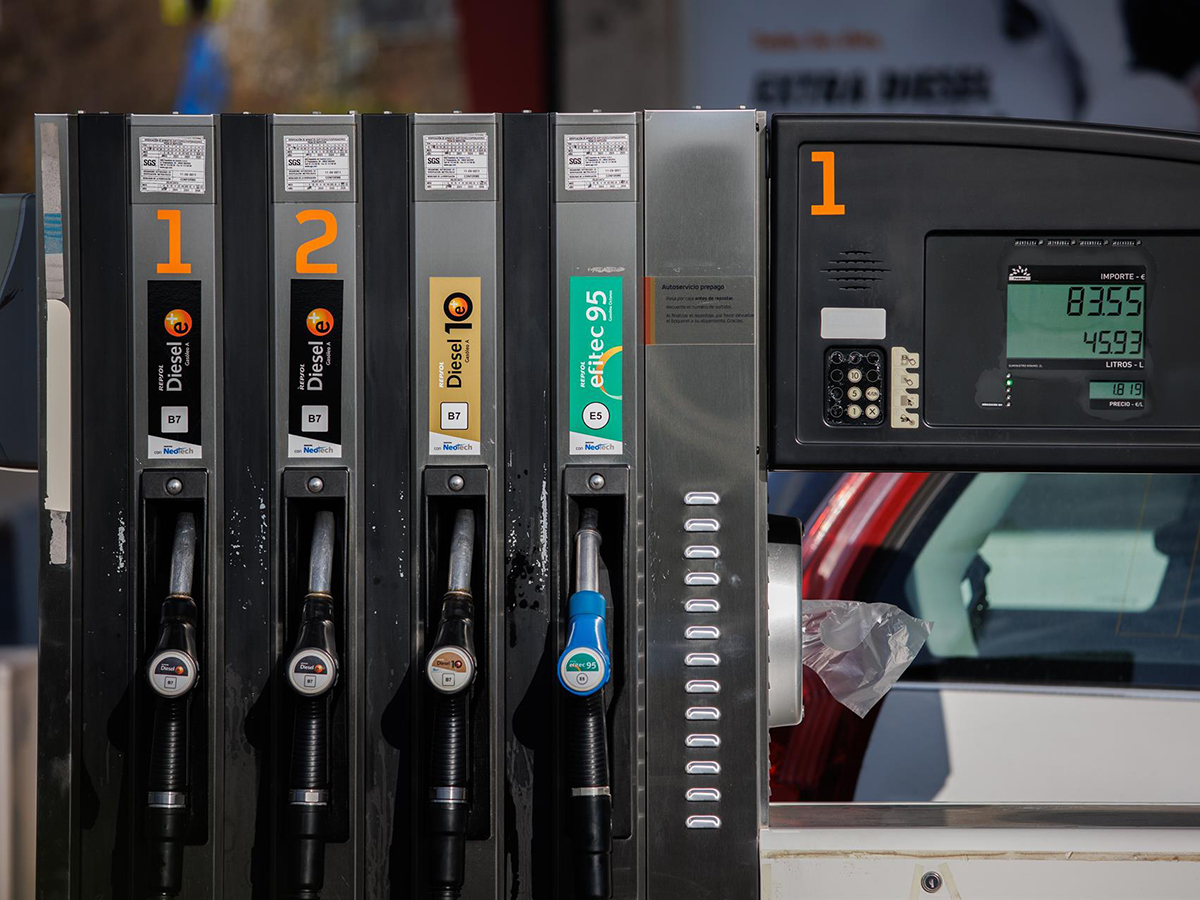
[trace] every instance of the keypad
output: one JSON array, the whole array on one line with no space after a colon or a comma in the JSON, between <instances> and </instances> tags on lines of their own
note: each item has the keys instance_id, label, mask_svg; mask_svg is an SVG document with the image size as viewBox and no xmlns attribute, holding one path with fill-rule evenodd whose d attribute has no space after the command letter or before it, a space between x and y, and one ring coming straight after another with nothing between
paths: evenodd
<instances>
[{"instance_id":1,"label":"keypad","mask_svg":"<svg viewBox=\"0 0 1200 900\"><path fill-rule=\"evenodd\" d=\"M884 422L886 415L886 386L887 362L883 348L872 346L855 347L833 347L826 350L824 365L824 416L827 424L838 426L878 426Z\"/></svg>"}]
</instances>

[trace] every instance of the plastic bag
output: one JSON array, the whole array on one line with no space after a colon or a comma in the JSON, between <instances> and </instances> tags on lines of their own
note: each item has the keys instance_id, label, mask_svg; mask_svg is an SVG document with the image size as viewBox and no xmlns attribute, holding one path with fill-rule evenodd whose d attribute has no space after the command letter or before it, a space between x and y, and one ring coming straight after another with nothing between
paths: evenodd
<instances>
[{"instance_id":1,"label":"plastic bag","mask_svg":"<svg viewBox=\"0 0 1200 900\"><path fill-rule=\"evenodd\" d=\"M804 600L802 608L802 662L820 677L833 697L861 718L883 697L915 658L930 634L934 623L913 617L892 604L834 600Z\"/></svg>"}]
</instances>

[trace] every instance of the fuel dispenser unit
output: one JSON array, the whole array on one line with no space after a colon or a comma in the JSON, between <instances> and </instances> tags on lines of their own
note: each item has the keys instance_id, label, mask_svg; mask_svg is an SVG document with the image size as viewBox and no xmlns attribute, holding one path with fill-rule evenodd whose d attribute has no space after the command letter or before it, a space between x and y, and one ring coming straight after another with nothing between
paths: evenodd
<instances>
[{"instance_id":1,"label":"fuel dispenser unit","mask_svg":"<svg viewBox=\"0 0 1200 900\"><path fill-rule=\"evenodd\" d=\"M545 839L556 847L550 864L559 897L641 896L645 862L645 790L641 778L645 756L645 586L643 570L644 484L641 299L643 290L642 113L594 113L552 115L552 324L551 331L552 463L557 474L551 485L552 576L549 583L556 683L553 698L556 766L544 776L555 787L554 827Z\"/></svg>"},{"instance_id":2,"label":"fuel dispenser unit","mask_svg":"<svg viewBox=\"0 0 1200 900\"><path fill-rule=\"evenodd\" d=\"M276 115L271 118L273 248L275 509L279 518L275 535L277 652L282 670L275 703L272 777L276 785L275 820L277 883L296 898L344 896L340 885L355 885L361 877L357 833L362 812L362 583L360 571L362 427L361 290L359 116L352 115Z\"/></svg>"},{"instance_id":3,"label":"fuel dispenser unit","mask_svg":"<svg viewBox=\"0 0 1200 900\"><path fill-rule=\"evenodd\" d=\"M37 116L41 381L38 894L48 898L576 898L872 898L953 883L912 878L913 862L953 857L958 890L1020 896L1032 873L1047 872L1063 898L1118 897L1126 885L1167 896L1181 883L1180 863L1148 852L1166 828L1200 829L1195 808L848 808L769 803L768 728L801 719L804 640L799 522L766 515L767 469L1193 471L1200 442L1194 389L1200 142L1193 136L1023 122L775 116L744 109L577 114ZM1064 836L1105 858L1021 850ZM1004 859L963 855L981 833ZM811 612L844 621L849 607L828 601ZM929 623L916 623L905 647L912 657ZM876 677L868 705L892 682ZM1157 827L1112 830L1113 820Z\"/></svg>"},{"instance_id":4,"label":"fuel dispenser unit","mask_svg":"<svg viewBox=\"0 0 1200 900\"><path fill-rule=\"evenodd\" d=\"M214 116L80 115L36 117L40 247L42 423L40 482L42 488L39 765L39 892L44 896L76 896L85 886L104 885L110 896L221 897L222 750L228 736L224 647L224 511L221 231L219 127Z\"/></svg>"},{"instance_id":5,"label":"fuel dispenser unit","mask_svg":"<svg viewBox=\"0 0 1200 900\"><path fill-rule=\"evenodd\" d=\"M504 319L502 165L503 127L499 115L415 115L411 120L413 196L410 211L412 268L410 377L413 384L411 418L414 551L410 559L414 585L412 671L426 674L416 689L410 730L418 799L407 813L416 824L411 893L435 897L495 898L503 881L505 792L503 603L504 419L505 412L503 323Z\"/></svg>"}]
</instances>

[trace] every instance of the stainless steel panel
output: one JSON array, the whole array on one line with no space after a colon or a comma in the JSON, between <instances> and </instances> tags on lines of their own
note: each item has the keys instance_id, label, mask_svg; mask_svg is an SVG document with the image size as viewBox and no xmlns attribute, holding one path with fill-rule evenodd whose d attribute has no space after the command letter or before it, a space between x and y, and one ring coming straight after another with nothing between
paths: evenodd
<instances>
[{"instance_id":1,"label":"stainless steel panel","mask_svg":"<svg viewBox=\"0 0 1200 900\"><path fill-rule=\"evenodd\" d=\"M424 485L431 477L444 477L455 467L484 465L488 471L487 621L474 623L476 630L486 630L489 658L484 685L490 696L491 722L471 724L473 728L487 727L492 757L490 840L467 840L463 897L472 900L499 897L504 878L504 729L502 720L504 693L503 607L504 590L503 501L497 489L505 483L502 470L503 358L502 216L499 161L502 136L498 116L473 114L413 115L412 296L411 340L414 497L423 497ZM430 278L479 277L480 425L480 452L467 454L431 454L429 420L430 388L429 364ZM489 188L485 191L437 191L424 189L424 136L474 132L488 134ZM414 552L411 561L417 585L426 580L424 552ZM419 653L424 653L425 635L413 631Z\"/></svg>"},{"instance_id":2,"label":"stainless steel panel","mask_svg":"<svg viewBox=\"0 0 1200 900\"><path fill-rule=\"evenodd\" d=\"M347 670L338 687L348 710L347 761L349 840L325 844L326 883L322 896L340 900L363 898L361 855L365 811L362 801L363 762L361 718L362 695L361 650L363 644L361 554L358 539L362 526L359 499L363 380L361 361L361 254L359 205L340 192L331 194L338 202L321 201L312 193L286 192L279 188L278 173L283 164L283 136L339 133L349 136L353 177L358 180L359 133L357 116L277 116L272 116L272 166L276 174L272 208L272 277L274 337L274 458L277 469L326 467L344 468L349 472L346 496L345 599L339 604L347 646L342 649ZM341 329L341 415L340 454L302 453L304 440L289 439L290 324L293 279L342 281L342 317L334 326ZM297 213L310 209L328 210L336 218L337 234L332 243L310 253L309 262L336 265L336 272L297 273L297 247L323 233L316 223L297 221ZM274 544L273 571L282 572L285 545L282 538ZM282 510L283 477L275 478L273 509ZM288 653L295 635L278 635L278 654ZM357 185L351 196L359 197Z\"/></svg>"},{"instance_id":3,"label":"stainless steel panel","mask_svg":"<svg viewBox=\"0 0 1200 900\"><path fill-rule=\"evenodd\" d=\"M360 396L361 381L359 321L361 308L358 205L350 198L357 197L357 186L350 195L340 193L319 195L283 191L279 171L283 165L283 137L308 134L344 134L350 138L352 177L357 178L357 126L343 123L344 116L272 116L272 166L275 171L273 213L273 279L275 339L275 443L278 466L354 466L357 456L361 424L356 396ZM290 325L293 279L342 281L342 319L334 325L341 329L341 422L340 453L304 452L306 443L313 452L323 444L320 434L289 436ZM311 251L310 262L337 266L334 273L297 273L296 268L297 248L322 234L319 222L299 222L297 214L310 209L326 210L333 215L337 224L336 238L330 245ZM336 202L321 200L320 196L337 197Z\"/></svg>"},{"instance_id":4,"label":"stainless steel panel","mask_svg":"<svg viewBox=\"0 0 1200 900\"><path fill-rule=\"evenodd\" d=\"M211 696L220 698L224 692L223 617L223 577L224 514L220 450L223 439L219 403L223 387L221 358L222 334L220 283L220 222L217 209L219 136L213 116L133 116L129 117L130 175L130 283L132 310L133 471L160 468L207 470L206 563L204 607L205 653L202 678L210 685ZM200 408L188 410L188 415L200 417L200 443L193 453L150 457L148 415L151 404L148 379L148 331L160 327L147 316L150 281L200 282L200 356L197 374L200 380ZM193 137L205 138L205 185L203 194L141 193L139 183L139 137ZM220 896L223 869L218 852L208 857L207 863L197 854L184 852L183 882L204 886L198 896ZM187 273L161 272L158 267L171 262L171 223L158 217L159 210L179 210L178 260L191 266ZM211 752L206 756L207 771L194 776L206 779L210 804L223 795L222 766L218 755ZM208 746L222 747L225 716L221 703L211 702L208 709ZM209 809L209 846L220 847L222 825ZM142 522L125 523L130 538L141 533ZM133 505L135 518L142 504ZM170 454L169 444L161 452Z\"/></svg>"},{"instance_id":5,"label":"stainless steel panel","mask_svg":"<svg viewBox=\"0 0 1200 900\"><path fill-rule=\"evenodd\" d=\"M627 662L635 671L616 676L625 686L622 701L616 704L613 687L608 690L614 743L609 752L610 763L629 762L632 772L613 772L613 777L630 779L613 794L616 804L632 794L630 834L615 840L612 857L614 894L626 900L645 896L646 794L640 775L645 757L644 654L645 588L642 551L644 510L643 487L643 268L640 140L642 113L580 113L554 116L553 168L555 173L554 253L555 327L554 376L557 485L567 491L568 479L597 466L628 465L624 534L604 534L606 543L626 546L624 597L624 634L609 623L611 642L627 641ZM596 276L620 279L622 302L621 360L622 370L622 427L620 451L614 453L570 452L587 442L571 441L571 432L586 434L584 423L571 421L570 382L579 376L571 361L571 285L574 278ZM568 135L604 135L623 134L629 139L630 188L622 190L566 190L565 143ZM561 604L570 594L570 542L561 519L567 504L557 503L555 532L560 536L558 592ZM558 622L566 623L565 602L558 612ZM570 853L569 839L564 835L562 852Z\"/></svg>"},{"instance_id":6,"label":"stainless steel panel","mask_svg":"<svg viewBox=\"0 0 1200 900\"><path fill-rule=\"evenodd\" d=\"M764 158L762 116L752 111L646 112L644 140L645 260L647 283L746 279L753 297L750 318L729 329L709 325L702 343L695 329L680 330L671 343L648 343L645 350L647 543L648 809L655 811L648 844L648 884L650 896L678 893L700 898L753 897L758 892L758 832L766 820L765 459L762 453ZM719 679L688 679L687 658L698 640L720 655ZM701 692L709 692L721 719L693 724L686 713ZM716 559L688 559L684 553L699 533L720 552ZM697 816L687 790L717 791L711 815Z\"/></svg>"}]
</instances>

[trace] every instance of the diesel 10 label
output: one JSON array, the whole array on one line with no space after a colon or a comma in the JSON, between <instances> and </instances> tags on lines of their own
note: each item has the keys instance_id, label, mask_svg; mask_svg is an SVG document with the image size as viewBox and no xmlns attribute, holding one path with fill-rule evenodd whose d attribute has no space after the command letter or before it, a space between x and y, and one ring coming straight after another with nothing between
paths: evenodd
<instances>
[{"instance_id":1,"label":"diesel 10 label","mask_svg":"<svg viewBox=\"0 0 1200 900\"><path fill-rule=\"evenodd\" d=\"M429 282L429 412L428 416L429 452L433 455L478 455L481 451L481 383L480 332L482 315L480 297L482 280L478 277L430 277Z\"/></svg>"}]
</instances>

